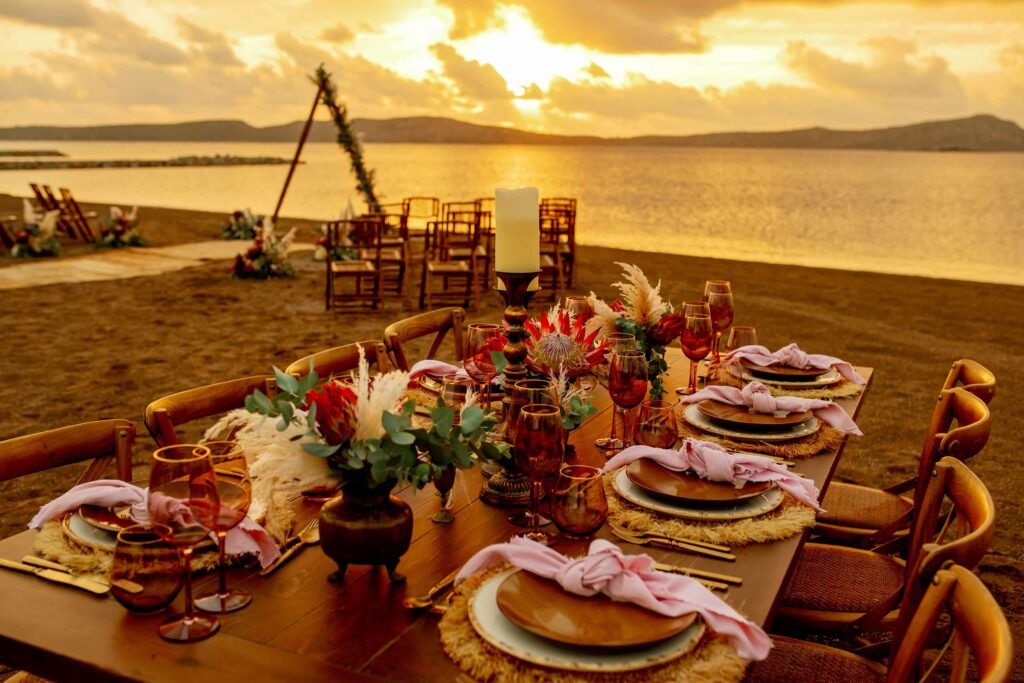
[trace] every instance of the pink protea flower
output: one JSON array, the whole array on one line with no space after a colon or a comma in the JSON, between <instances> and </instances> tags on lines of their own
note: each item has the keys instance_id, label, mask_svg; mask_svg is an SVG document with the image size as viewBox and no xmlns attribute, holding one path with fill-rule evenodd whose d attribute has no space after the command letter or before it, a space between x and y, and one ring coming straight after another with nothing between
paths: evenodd
<instances>
[{"instance_id":1,"label":"pink protea flower","mask_svg":"<svg viewBox=\"0 0 1024 683\"><path fill-rule=\"evenodd\" d=\"M600 330L594 330L588 333L583 322L557 306L540 316L539 320L530 320L525 323L525 327L530 336L525 340L528 350L527 365L533 372L546 375L564 375L571 378L586 373L594 366L603 361L605 344L594 344Z\"/></svg>"}]
</instances>

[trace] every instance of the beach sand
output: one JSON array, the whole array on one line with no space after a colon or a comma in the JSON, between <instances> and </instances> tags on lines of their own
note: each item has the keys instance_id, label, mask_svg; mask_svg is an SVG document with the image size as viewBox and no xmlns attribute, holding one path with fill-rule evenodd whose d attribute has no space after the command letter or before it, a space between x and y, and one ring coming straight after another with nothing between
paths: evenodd
<instances>
[{"instance_id":1,"label":"beach sand","mask_svg":"<svg viewBox=\"0 0 1024 683\"><path fill-rule=\"evenodd\" d=\"M866 435L849 443L836 475L841 480L884 486L913 473L934 399L952 361L965 356L986 364L998 377L998 394L992 405L993 433L986 450L970 463L992 491L998 515L998 531L981 573L1013 621L1017 643L1024 643L1024 598L1019 590L1024 563L1020 541L1024 471L1019 464L1017 435L1024 433L1024 412L1017 398L1024 393L1019 346L1024 336L1024 289L1016 287L580 247L577 292L613 296L609 284L619 278L618 260L637 264L653 279L661 278L663 294L674 303L700 295L705 278L729 278L736 294L736 324L755 325L761 342L773 348L797 340L804 349L830 353L877 371L858 422ZM127 417L141 425L134 460L143 464L153 445L141 422L146 403L168 393L232 378L265 373L314 351L363 339L378 338L387 323L415 312L414 303L392 302L380 313L325 313L323 267L302 254L292 258L301 271L298 279L259 282L232 280L225 261L155 277L7 291L0 298L0 439L100 418ZM0 536L19 532L39 505L73 485L79 467L0 484ZM141 212L141 231L155 246L216 238L225 215L145 207ZM488 293L473 320L494 321L501 317L499 298ZM316 222L281 219L280 227L302 226L299 239L312 242ZM20 199L0 195L0 215L20 211ZM91 251L78 245L67 250L68 256Z\"/></svg>"}]
</instances>

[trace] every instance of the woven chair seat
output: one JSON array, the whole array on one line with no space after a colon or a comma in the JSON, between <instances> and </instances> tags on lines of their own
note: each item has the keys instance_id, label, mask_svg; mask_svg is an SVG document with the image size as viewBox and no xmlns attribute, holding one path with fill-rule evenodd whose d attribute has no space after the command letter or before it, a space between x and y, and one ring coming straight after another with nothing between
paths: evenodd
<instances>
[{"instance_id":1,"label":"woven chair seat","mask_svg":"<svg viewBox=\"0 0 1024 683\"><path fill-rule=\"evenodd\" d=\"M825 523L870 530L882 529L898 519L912 508L912 502L898 495L874 488L835 482L829 488L822 503L827 512L818 515L818 520Z\"/></svg>"},{"instance_id":2,"label":"woven chair seat","mask_svg":"<svg viewBox=\"0 0 1024 683\"><path fill-rule=\"evenodd\" d=\"M783 608L849 613L862 613L868 611L901 589L904 583L904 565L893 557L859 549L813 543L805 545L799 556L790 580L783 592L781 603Z\"/></svg>"},{"instance_id":3,"label":"woven chair seat","mask_svg":"<svg viewBox=\"0 0 1024 683\"><path fill-rule=\"evenodd\" d=\"M331 264L332 271L338 273L371 273L375 271L374 264L366 261L333 261Z\"/></svg>"},{"instance_id":4,"label":"woven chair seat","mask_svg":"<svg viewBox=\"0 0 1024 683\"><path fill-rule=\"evenodd\" d=\"M878 664L843 650L776 635L773 639L773 647L767 659L752 663L745 679L748 683L796 681L811 683L843 683L878 682L886 680L884 671Z\"/></svg>"},{"instance_id":5,"label":"woven chair seat","mask_svg":"<svg viewBox=\"0 0 1024 683\"><path fill-rule=\"evenodd\" d=\"M428 272L437 273L468 274L470 271L469 263L465 261L430 261L426 265Z\"/></svg>"},{"instance_id":6,"label":"woven chair seat","mask_svg":"<svg viewBox=\"0 0 1024 683\"><path fill-rule=\"evenodd\" d=\"M473 250L468 247L455 247L448 249L449 259L469 259ZM475 254L477 257L484 258L487 254L486 248L479 244L475 249Z\"/></svg>"},{"instance_id":7,"label":"woven chair seat","mask_svg":"<svg viewBox=\"0 0 1024 683\"><path fill-rule=\"evenodd\" d=\"M381 249L381 259L385 262L405 262L400 249ZM358 258L372 261L375 257L375 250L371 249L360 249Z\"/></svg>"}]
</instances>

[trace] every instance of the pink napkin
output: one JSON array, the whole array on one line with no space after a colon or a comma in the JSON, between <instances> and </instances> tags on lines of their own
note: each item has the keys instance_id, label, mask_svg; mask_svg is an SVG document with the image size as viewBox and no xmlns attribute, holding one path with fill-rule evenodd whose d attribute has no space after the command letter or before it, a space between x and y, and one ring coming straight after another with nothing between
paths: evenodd
<instances>
[{"instance_id":1,"label":"pink napkin","mask_svg":"<svg viewBox=\"0 0 1024 683\"><path fill-rule=\"evenodd\" d=\"M416 362L410 369L409 374L410 381L417 379L421 376L427 374L434 376L442 376L451 374L455 374L462 377L470 377L465 369L442 361L431 359L427 359ZM491 382L495 384L500 384L500 378L496 376Z\"/></svg>"},{"instance_id":2,"label":"pink napkin","mask_svg":"<svg viewBox=\"0 0 1024 683\"><path fill-rule=\"evenodd\" d=\"M814 482L790 472L785 465L764 457L751 454L731 453L714 443L693 439L685 439L678 451L637 445L622 450L605 464L604 470L609 472L643 458L653 460L667 469L677 472L691 471L710 481L735 483L744 480L754 482L774 482L782 489L798 500L819 512L825 512L818 503L819 491Z\"/></svg>"},{"instance_id":3,"label":"pink napkin","mask_svg":"<svg viewBox=\"0 0 1024 683\"><path fill-rule=\"evenodd\" d=\"M772 353L767 347L756 345L747 345L733 350L723 360L723 366L729 366L744 360L763 367L775 364L801 369L815 369L826 370L834 365L839 373L848 380L858 384L865 384L865 380L856 371L851 364L838 358L821 354L809 354L801 350L796 343L791 343Z\"/></svg>"},{"instance_id":4,"label":"pink napkin","mask_svg":"<svg viewBox=\"0 0 1024 683\"><path fill-rule=\"evenodd\" d=\"M29 523L29 528L38 529L46 522L78 509L82 505L89 504L111 507L130 505L132 518L142 524L149 520L147 501L148 490L120 480L98 480L76 486L42 507ZM229 531L225 540L225 553L230 555L255 554L263 567L270 565L280 554L277 544L269 533L253 520L245 518L240 524ZM168 504L167 515L180 513L171 507L181 506L181 501L164 496Z\"/></svg>"},{"instance_id":5,"label":"pink napkin","mask_svg":"<svg viewBox=\"0 0 1024 683\"><path fill-rule=\"evenodd\" d=\"M758 381L749 382L743 389L718 385L710 386L682 399L683 403L696 403L709 399L733 405L750 407L754 412L768 414L780 411L787 413L803 412L809 410L817 417L827 424L841 431L858 435L863 434L845 410L830 400L820 399L810 399L788 396L773 396L768 388Z\"/></svg>"},{"instance_id":6,"label":"pink napkin","mask_svg":"<svg viewBox=\"0 0 1024 683\"><path fill-rule=\"evenodd\" d=\"M697 612L711 629L727 638L741 657L750 660L764 660L771 647L771 641L761 628L746 619L693 578L654 570L652 558L646 555L624 555L616 545L601 539L592 541L586 556L570 558L536 542L520 537L514 537L507 543L491 545L477 552L463 567L456 578L456 583L481 570L505 561L536 575L555 581L570 593L587 597L603 594L617 601L629 602L669 617Z\"/></svg>"}]
</instances>

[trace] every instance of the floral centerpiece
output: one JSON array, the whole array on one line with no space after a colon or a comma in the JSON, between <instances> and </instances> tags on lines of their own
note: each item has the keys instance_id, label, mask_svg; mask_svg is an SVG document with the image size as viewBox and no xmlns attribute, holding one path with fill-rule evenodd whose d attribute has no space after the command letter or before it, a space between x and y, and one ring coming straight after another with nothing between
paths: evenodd
<instances>
[{"instance_id":1,"label":"floral centerpiece","mask_svg":"<svg viewBox=\"0 0 1024 683\"><path fill-rule=\"evenodd\" d=\"M296 231L295 227L282 237L275 235L273 223L267 220L256 236L252 245L244 252L237 254L232 267L232 274L236 277L246 279L262 279L286 277L296 277L296 272L286 256Z\"/></svg>"},{"instance_id":2,"label":"floral centerpiece","mask_svg":"<svg viewBox=\"0 0 1024 683\"><path fill-rule=\"evenodd\" d=\"M245 399L248 411L277 418L277 430L284 431L297 422L307 427L302 449L312 457L324 458L341 479L343 496L326 504L321 513L321 539L324 550L340 567L333 580L342 580L348 564L384 564L395 581L401 578L393 571L411 538L412 516L407 504L388 494L398 482L408 482L417 489L439 478L452 468L470 468L475 460L501 460L507 456L508 446L487 439L497 422L493 415L476 404L471 394L463 406L447 406L441 398L430 411L430 427L414 427L412 423L415 401L404 401L410 374L398 370L370 377L368 362L360 347L360 363L351 386L334 381L318 387L318 376L314 370L301 379L274 369L279 394L271 397L257 390Z\"/></svg>"},{"instance_id":3,"label":"floral centerpiece","mask_svg":"<svg viewBox=\"0 0 1024 683\"><path fill-rule=\"evenodd\" d=\"M673 313L672 305L663 300L660 294L661 283L652 286L639 266L616 262L623 270L624 281L613 283L613 287L619 290L621 298L609 305L591 292L589 299L593 307L594 315L588 322L588 329L603 334L619 332L635 335L638 350L644 353L648 365L648 376L651 386L651 398L660 398L665 392L662 374L668 367L664 357L666 345L681 334L684 322L682 313Z\"/></svg>"},{"instance_id":4,"label":"floral centerpiece","mask_svg":"<svg viewBox=\"0 0 1024 683\"><path fill-rule=\"evenodd\" d=\"M105 248L140 247L149 245L147 241L137 233L138 219L138 207L133 207L130 212L125 213L120 207L112 206L108 217L100 226L100 239L95 246Z\"/></svg>"},{"instance_id":5,"label":"floral centerpiece","mask_svg":"<svg viewBox=\"0 0 1024 683\"><path fill-rule=\"evenodd\" d=\"M247 240L254 239L257 235L263 223L263 217L255 215L248 208L243 211L235 210L230 216L228 222L222 226L222 235L224 239L235 240Z\"/></svg>"},{"instance_id":6,"label":"floral centerpiece","mask_svg":"<svg viewBox=\"0 0 1024 683\"><path fill-rule=\"evenodd\" d=\"M339 244L335 244L332 248L331 261L358 260L358 253L349 236L350 224L346 222L339 223L338 232ZM323 261L327 259L329 242L328 235L328 227L325 223L321 228L321 236L317 239L313 257L315 261Z\"/></svg>"},{"instance_id":7,"label":"floral centerpiece","mask_svg":"<svg viewBox=\"0 0 1024 683\"><path fill-rule=\"evenodd\" d=\"M22 227L13 232L14 245L11 250L11 256L16 257L36 257L59 256L60 250L60 241L56 234L57 220L60 212L55 210L40 214L36 213L30 202L26 199L23 203L23 214L24 221Z\"/></svg>"},{"instance_id":8,"label":"floral centerpiece","mask_svg":"<svg viewBox=\"0 0 1024 683\"><path fill-rule=\"evenodd\" d=\"M604 342L596 343L600 329L588 330L583 322L556 304L537 319L526 321L524 327L529 335L525 341L528 351L526 364L530 371L536 374L555 377L560 376L571 379L587 373L603 361L605 346Z\"/></svg>"}]
</instances>

